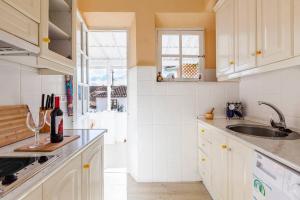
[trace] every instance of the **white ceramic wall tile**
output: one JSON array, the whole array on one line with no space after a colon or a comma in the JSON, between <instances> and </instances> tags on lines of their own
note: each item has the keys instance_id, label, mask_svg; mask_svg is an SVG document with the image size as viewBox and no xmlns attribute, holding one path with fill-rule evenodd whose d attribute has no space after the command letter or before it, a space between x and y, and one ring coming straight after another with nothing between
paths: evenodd
<instances>
[{"instance_id":1,"label":"white ceramic wall tile","mask_svg":"<svg viewBox=\"0 0 300 200\"><path fill-rule=\"evenodd\" d=\"M1 96L0 101L0 105L28 104L30 109L33 113L37 112L40 106L41 102L41 93L43 92L50 93L54 92L60 95L65 95L65 89L64 76L43 76L39 75L37 69L24 66L14 63L0 60L0 90ZM61 107L65 107L63 103Z\"/></svg>"},{"instance_id":2,"label":"white ceramic wall tile","mask_svg":"<svg viewBox=\"0 0 300 200\"><path fill-rule=\"evenodd\" d=\"M137 180L149 182L154 181L164 182L165 181L195 181L199 180L197 168L197 134L196 117L215 107L218 114L224 115L224 111L227 100L234 101L239 101L239 88L238 83L218 83L210 82L192 83L164 82L158 83L155 81L156 73L156 67L136 67L129 70L128 90L129 108L129 113L137 113L137 120L131 120L131 128L128 129L128 142L130 142L130 137L136 130L136 135L139 147L138 149ZM149 152L152 147L153 151L153 161ZM135 143L131 141L133 146L128 148L134 150ZM129 162L129 166L134 164ZM135 127L139 127L137 131Z\"/></svg>"},{"instance_id":3,"label":"white ceramic wall tile","mask_svg":"<svg viewBox=\"0 0 300 200\"><path fill-rule=\"evenodd\" d=\"M0 90L1 92L0 105L10 105L19 104L20 102L20 65L18 64L8 62L0 60L0 72L1 70L0 77Z\"/></svg>"},{"instance_id":4,"label":"white ceramic wall tile","mask_svg":"<svg viewBox=\"0 0 300 200\"><path fill-rule=\"evenodd\" d=\"M35 115L37 115L39 108L41 105L41 76L39 75L37 70L33 69L22 69L21 72L21 102L22 104L26 104L28 105L31 112Z\"/></svg>"},{"instance_id":5,"label":"white ceramic wall tile","mask_svg":"<svg viewBox=\"0 0 300 200\"><path fill-rule=\"evenodd\" d=\"M287 124L292 127L300 128L300 100L299 102L300 94L299 86L300 82L300 66L283 70L275 71L254 76L246 77L241 79L240 84L240 99L245 103L247 116L260 119L269 122L270 117L277 118L277 114L271 109L265 106L258 106L257 101L261 100L270 102L274 104L282 110L286 117Z\"/></svg>"},{"instance_id":6,"label":"white ceramic wall tile","mask_svg":"<svg viewBox=\"0 0 300 200\"><path fill-rule=\"evenodd\" d=\"M144 182L148 182L153 180L153 138L154 140L153 132L153 128L155 128L151 125L139 125L138 130L139 134L138 143L138 153L139 151L138 160L138 177L139 181Z\"/></svg>"}]
</instances>

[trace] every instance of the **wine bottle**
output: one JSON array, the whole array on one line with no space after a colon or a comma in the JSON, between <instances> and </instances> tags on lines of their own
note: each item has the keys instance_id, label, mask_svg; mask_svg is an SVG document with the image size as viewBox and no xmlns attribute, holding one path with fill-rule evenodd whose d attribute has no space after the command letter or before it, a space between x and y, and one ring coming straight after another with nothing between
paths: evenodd
<instances>
[{"instance_id":1,"label":"wine bottle","mask_svg":"<svg viewBox=\"0 0 300 200\"><path fill-rule=\"evenodd\" d=\"M63 139L63 113L61 109L60 108L60 101L59 97L55 97L55 107L53 111L51 113L51 122L50 135L51 143L57 143L62 141Z\"/></svg>"}]
</instances>

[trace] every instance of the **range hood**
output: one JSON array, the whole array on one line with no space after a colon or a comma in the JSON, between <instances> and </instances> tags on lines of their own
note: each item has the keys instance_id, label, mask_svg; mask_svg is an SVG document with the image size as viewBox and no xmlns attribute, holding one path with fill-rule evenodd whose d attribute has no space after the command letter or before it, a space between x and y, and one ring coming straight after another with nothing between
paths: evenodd
<instances>
[{"instance_id":1,"label":"range hood","mask_svg":"<svg viewBox=\"0 0 300 200\"><path fill-rule=\"evenodd\" d=\"M33 44L15 36L6 32L2 30L0 30L0 56L6 55L4 56L11 55L35 55L39 54L40 50L40 48Z\"/></svg>"}]
</instances>

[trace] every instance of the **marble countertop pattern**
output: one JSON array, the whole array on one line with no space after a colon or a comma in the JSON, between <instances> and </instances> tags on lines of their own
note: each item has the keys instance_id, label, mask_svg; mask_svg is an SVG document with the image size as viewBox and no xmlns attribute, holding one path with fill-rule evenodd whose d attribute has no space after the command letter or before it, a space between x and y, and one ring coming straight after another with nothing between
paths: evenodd
<instances>
[{"instance_id":1,"label":"marble countertop pattern","mask_svg":"<svg viewBox=\"0 0 300 200\"><path fill-rule=\"evenodd\" d=\"M238 140L242 143L251 148L266 155L291 168L299 172L300 172L300 139L294 140L283 140L285 139L274 140L269 138L265 138L254 136L237 133L230 130L226 129L226 126L230 125L239 124L253 124L266 125L248 120L229 120L225 118L217 118L213 120L206 120L200 117L201 118L197 118L208 127L221 131L229 137ZM299 130L292 129L295 131L299 133Z\"/></svg>"},{"instance_id":2,"label":"marble countertop pattern","mask_svg":"<svg viewBox=\"0 0 300 200\"><path fill-rule=\"evenodd\" d=\"M65 130L64 133L66 135L79 135L79 138L52 152L44 153L14 152L15 147L16 148L33 142L33 138L30 138L7 146L0 148L0 156L30 156L53 155L59 155L61 156L52 163L51 163L42 170L15 189L4 196L5 197L0 198L2 200L16 200L21 198L35 189L41 184L49 177L51 176L64 166L67 162L82 152L92 144L98 139L102 137L108 131L104 129L90 130L85 130L75 129L73 130ZM47 134L41 134L40 137L42 138L50 136Z\"/></svg>"}]
</instances>

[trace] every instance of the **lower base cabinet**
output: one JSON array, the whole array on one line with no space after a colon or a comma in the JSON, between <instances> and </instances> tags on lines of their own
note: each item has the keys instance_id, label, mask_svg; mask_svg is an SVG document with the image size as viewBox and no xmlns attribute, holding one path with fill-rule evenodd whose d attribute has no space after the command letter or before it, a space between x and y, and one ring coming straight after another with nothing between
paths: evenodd
<instances>
[{"instance_id":1,"label":"lower base cabinet","mask_svg":"<svg viewBox=\"0 0 300 200\"><path fill-rule=\"evenodd\" d=\"M21 200L103 200L103 138L101 138L93 144L80 154L73 158L64 166L58 171L47 179L36 189L20 199Z\"/></svg>"},{"instance_id":2,"label":"lower base cabinet","mask_svg":"<svg viewBox=\"0 0 300 200\"><path fill-rule=\"evenodd\" d=\"M244 144L238 141L215 129L206 127L206 132L210 132L210 146L205 148L210 149L206 154L200 149L203 149L201 144L198 145L199 149L198 152L199 162L199 172L206 187L214 200L252 200L252 170L254 155L254 150L248 147ZM205 127L202 123L197 126ZM199 133L199 137L203 137L203 134Z\"/></svg>"},{"instance_id":3,"label":"lower base cabinet","mask_svg":"<svg viewBox=\"0 0 300 200\"><path fill-rule=\"evenodd\" d=\"M82 199L85 200L99 200L103 199L103 175L102 170L103 172L103 147L97 142L88 149L82 153L82 163L83 167L82 176Z\"/></svg>"},{"instance_id":4,"label":"lower base cabinet","mask_svg":"<svg viewBox=\"0 0 300 200\"><path fill-rule=\"evenodd\" d=\"M40 186L24 197L20 199L22 200L41 200L43 195L43 191L42 186L41 184Z\"/></svg>"},{"instance_id":5,"label":"lower base cabinet","mask_svg":"<svg viewBox=\"0 0 300 200\"><path fill-rule=\"evenodd\" d=\"M80 200L81 198L81 186L82 188L81 181L81 156L77 156L62 169L54 175L47 180L43 185L43 200L62 200L66 199L71 200Z\"/></svg>"}]
</instances>

